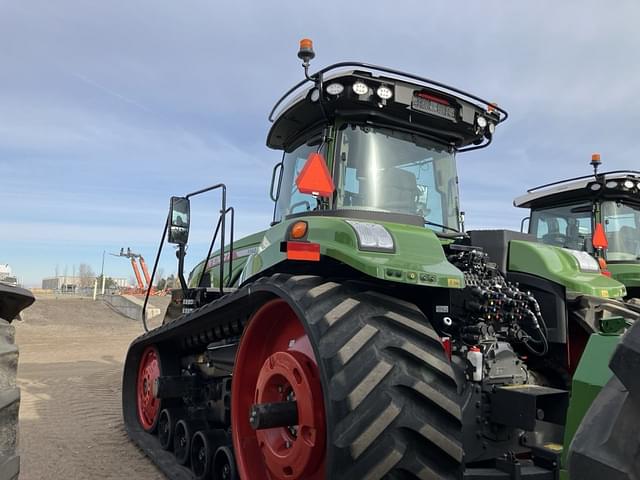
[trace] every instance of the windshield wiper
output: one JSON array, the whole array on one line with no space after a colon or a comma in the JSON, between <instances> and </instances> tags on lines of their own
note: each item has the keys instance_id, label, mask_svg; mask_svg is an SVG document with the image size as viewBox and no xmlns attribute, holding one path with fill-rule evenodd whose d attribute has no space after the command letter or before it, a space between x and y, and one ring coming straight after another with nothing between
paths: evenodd
<instances>
[{"instance_id":1,"label":"windshield wiper","mask_svg":"<svg viewBox=\"0 0 640 480\"><path fill-rule=\"evenodd\" d=\"M466 236L466 234L454 228L444 225L429 221L425 219L424 221L425 225L428 225L437 227L454 232L460 235ZM438 232L441 233L445 233L443 232Z\"/></svg>"}]
</instances>

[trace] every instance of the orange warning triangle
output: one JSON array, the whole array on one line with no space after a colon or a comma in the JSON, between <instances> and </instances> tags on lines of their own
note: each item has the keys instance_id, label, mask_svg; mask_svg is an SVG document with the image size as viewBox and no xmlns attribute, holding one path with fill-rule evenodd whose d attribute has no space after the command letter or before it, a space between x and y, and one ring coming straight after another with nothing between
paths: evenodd
<instances>
[{"instance_id":1,"label":"orange warning triangle","mask_svg":"<svg viewBox=\"0 0 640 480\"><path fill-rule=\"evenodd\" d=\"M594 234L593 233L592 243L595 249L608 249L608 241L602 224L598 223L596 226Z\"/></svg>"},{"instance_id":2,"label":"orange warning triangle","mask_svg":"<svg viewBox=\"0 0 640 480\"><path fill-rule=\"evenodd\" d=\"M300 192L324 197L331 196L335 190L335 187L324 157L322 154L314 152L310 154L302 170L296 179L296 186Z\"/></svg>"}]
</instances>

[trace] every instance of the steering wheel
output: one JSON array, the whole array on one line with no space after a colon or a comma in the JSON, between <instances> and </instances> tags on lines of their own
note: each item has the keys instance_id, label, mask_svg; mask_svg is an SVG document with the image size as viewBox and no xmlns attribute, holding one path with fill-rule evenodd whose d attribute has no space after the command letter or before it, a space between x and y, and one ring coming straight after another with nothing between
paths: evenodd
<instances>
[{"instance_id":1,"label":"steering wheel","mask_svg":"<svg viewBox=\"0 0 640 480\"><path fill-rule=\"evenodd\" d=\"M549 233L543 236L542 239L543 242L549 244L562 247L566 244L568 237L564 234L557 232Z\"/></svg>"}]
</instances>

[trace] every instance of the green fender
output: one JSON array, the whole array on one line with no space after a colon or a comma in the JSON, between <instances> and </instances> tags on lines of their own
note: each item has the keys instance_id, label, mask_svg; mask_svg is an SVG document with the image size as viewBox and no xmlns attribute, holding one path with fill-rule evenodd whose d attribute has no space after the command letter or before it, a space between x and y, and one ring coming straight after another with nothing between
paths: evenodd
<instances>
[{"instance_id":1,"label":"green fender","mask_svg":"<svg viewBox=\"0 0 640 480\"><path fill-rule=\"evenodd\" d=\"M626 296L626 288L618 281L595 272L583 272L574 256L568 250L561 248L538 243L516 240L512 240L510 244L508 270L514 272L529 273L549 280L564 286L568 293L589 295L607 298L620 298Z\"/></svg>"},{"instance_id":2,"label":"green fender","mask_svg":"<svg viewBox=\"0 0 640 480\"><path fill-rule=\"evenodd\" d=\"M281 252L281 242L285 241L289 226L292 222L303 221L308 223L307 241L319 244L321 255L337 260L371 277L395 282L447 288L464 288L464 274L447 261L441 242L432 230L416 226L376 221L388 230L393 238L395 246L395 252L375 252L359 250L355 230L346 220L354 220L341 217L309 215L281 222L266 232L259 246L257 253L250 258L246 265L242 278L250 278L271 267L286 260L286 252Z\"/></svg>"}]
</instances>

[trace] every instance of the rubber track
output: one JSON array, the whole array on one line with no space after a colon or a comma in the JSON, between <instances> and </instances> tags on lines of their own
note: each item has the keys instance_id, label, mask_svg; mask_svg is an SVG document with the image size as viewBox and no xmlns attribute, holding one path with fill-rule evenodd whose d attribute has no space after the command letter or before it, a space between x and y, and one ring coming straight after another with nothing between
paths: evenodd
<instances>
[{"instance_id":1,"label":"rubber track","mask_svg":"<svg viewBox=\"0 0 640 480\"><path fill-rule=\"evenodd\" d=\"M293 276L278 274L263 279L137 339L131 346L127 359L123 389L124 415L128 432L170 478L192 478L189 471L172 463L166 452L159 450L155 437L140 432L135 415L135 397L130 397L139 355L147 344L179 343L186 349L193 347L198 338L208 339L206 330L241 329L254 311L269 298L280 297L285 299L304 323L320 366L327 416L329 443L327 461L327 478L332 480L431 479L458 479L463 455L461 436L461 410L456 377L436 333L426 318L414 305L371 291L365 291L355 285L330 282L315 276Z\"/></svg>"},{"instance_id":2,"label":"rubber track","mask_svg":"<svg viewBox=\"0 0 640 480\"><path fill-rule=\"evenodd\" d=\"M6 321L0 319L0 478L10 480L17 479L19 474L20 460L17 450L18 438L18 416L20 400L20 392L16 384L18 357L18 349L14 341L14 327Z\"/></svg>"}]
</instances>

